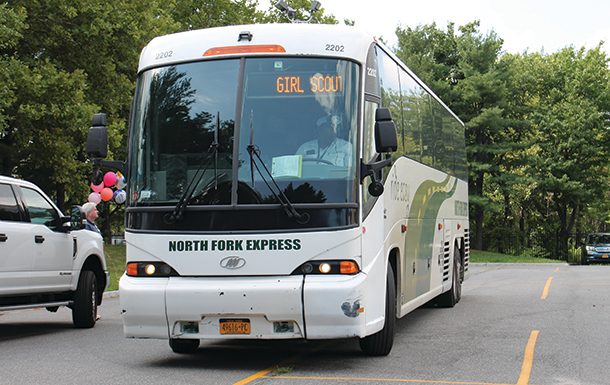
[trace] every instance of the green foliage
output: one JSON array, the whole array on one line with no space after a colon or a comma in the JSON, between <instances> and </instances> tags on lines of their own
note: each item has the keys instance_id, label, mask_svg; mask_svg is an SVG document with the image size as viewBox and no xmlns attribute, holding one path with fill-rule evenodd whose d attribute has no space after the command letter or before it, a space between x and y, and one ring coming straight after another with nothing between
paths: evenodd
<instances>
[{"instance_id":1,"label":"green foliage","mask_svg":"<svg viewBox=\"0 0 610 385\"><path fill-rule=\"evenodd\" d=\"M140 51L155 36L191 29L226 25L281 21L284 17L274 10L264 12L258 11L254 0L195 0L143 1L120 0L105 2L90 0L10 0L0 5L0 174L22 177L37 183L62 207L86 201L91 168L84 153L85 138L93 112L100 111L108 113L110 150L109 158L126 159L127 124ZM120 227L122 210L101 207L100 227L108 239L112 228ZM309 5L309 1L300 0L292 2L301 17ZM315 22L337 22L321 10L314 15Z\"/></svg>"},{"instance_id":2,"label":"green foliage","mask_svg":"<svg viewBox=\"0 0 610 385\"><path fill-rule=\"evenodd\" d=\"M296 15L293 20L304 21L308 20L312 23L329 24L337 24L337 19L332 15L326 15L323 7L313 14L310 13L311 1L309 0L287 0L286 3L287 4L296 11ZM275 0L270 2L269 8L265 14L257 15L257 21L263 23L286 23L291 21L286 14L279 10L274 6ZM350 20L345 20L346 24L350 24Z\"/></svg>"},{"instance_id":3,"label":"green foliage","mask_svg":"<svg viewBox=\"0 0 610 385\"><path fill-rule=\"evenodd\" d=\"M556 263L557 260L536 256L535 254L529 255L513 255L494 252L475 250L470 250L470 262L473 263Z\"/></svg>"},{"instance_id":4,"label":"green foliage","mask_svg":"<svg viewBox=\"0 0 610 385\"><path fill-rule=\"evenodd\" d=\"M111 291L118 290L118 282L120 278L123 274L125 270L126 256L125 257L126 249L125 245L104 245L104 249L107 265L107 269L110 275L110 279L109 286L107 291Z\"/></svg>"},{"instance_id":5,"label":"green foliage","mask_svg":"<svg viewBox=\"0 0 610 385\"><path fill-rule=\"evenodd\" d=\"M610 164L608 156L610 128L610 81L607 57L600 46L591 50L567 48L550 55L539 53L515 55L501 54L502 40L494 32L480 33L478 21L456 28L451 22L444 31L433 24L397 30L398 42L396 54L437 93L466 124L470 178L470 199L473 246L565 259L574 253L568 250L568 242L576 233L610 227Z\"/></svg>"}]
</instances>

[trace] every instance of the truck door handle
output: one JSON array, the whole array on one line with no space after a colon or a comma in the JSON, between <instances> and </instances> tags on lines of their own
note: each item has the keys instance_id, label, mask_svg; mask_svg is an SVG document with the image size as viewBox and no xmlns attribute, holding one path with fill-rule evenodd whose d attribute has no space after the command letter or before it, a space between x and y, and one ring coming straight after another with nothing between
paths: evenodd
<instances>
[{"instance_id":1,"label":"truck door handle","mask_svg":"<svg viewBox=\"0 0 610 385\"><path fill-rule=\"evenodd\" d=\"M43 243L45 239L44 238L44 237L40 235L36 235L35 238L35 243Z\"/></svg>"},{"instance_id":2,"label":"truck door handle","mask_svg":"<svg viewBox=\"0 0 610 385\"><path fill-rule=\"evenodd\" d=\"M4 242L7 241L8 237L7 238L6 234L0 234L0 242Z\"/></svg>"}]
</instances>

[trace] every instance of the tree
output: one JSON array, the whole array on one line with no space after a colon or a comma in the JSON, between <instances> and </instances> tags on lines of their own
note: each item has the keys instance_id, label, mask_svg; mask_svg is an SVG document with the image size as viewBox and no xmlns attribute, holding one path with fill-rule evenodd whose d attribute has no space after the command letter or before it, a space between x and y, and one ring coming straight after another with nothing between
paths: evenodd
<instances>
[{"instance_id":1,"label":"tree","mask_svg":"<svg viewBox=\"0 0 610 385\"><path fill-rule=\"evenodd\" d=\"M59 69L48 60L40 59L35 63L24 61L15 53L23 38L24 30L28 28L24 11L19 9L15 10L2 6L3 10L2 14L6 22L2 33L7 39L2 47L2 75L6 80L6 86L0 108L0 121L2 125L0 137L0 145L2 149L0 174L15 175L31 180L47 191L54 191L61 209L64 196L82 195L84 189L79 186L78 177L84 170L82 146L85 135L85 128L83 124L94 110L94 106L85 100L85 80L82 71L67 72Z\"/></svg>"},{"instance_id":2,"label":"tree","mask_svg":"<svg viewBox=\"0 0 610 385\"><path fill-rule=\"evenodd\" d=\"M524 60L532 65L528 67L537 74L533 87L534 94L530 101L536 108L530 119L535 129L535 140L529 169L536 181L535 192L540 200L546 200L556 216L555 225L551 226L558 236L558 242L553 248L563 259L567 258L569 242L578 219L587 208L605 201L610 187L608 173L610 163L607 154L610 143L610 71L608 67L609 60L601 46L591 50L566 48L554 54L546 56L536 54L524 56Z\"/></svg>"}]
</instances>

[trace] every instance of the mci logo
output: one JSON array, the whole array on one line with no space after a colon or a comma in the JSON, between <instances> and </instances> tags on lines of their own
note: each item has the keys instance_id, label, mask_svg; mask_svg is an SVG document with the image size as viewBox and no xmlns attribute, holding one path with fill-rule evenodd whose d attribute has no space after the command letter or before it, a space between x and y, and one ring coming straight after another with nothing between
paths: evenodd
<instances>
[{"instance_id":1,"label":"mci logo","mask_svg":"<svg viewBox=\"0 0 610 385\"><path fill-rule=\"evenodd\" d=\"M235 256L229 256L231 257L227 257L223 258L220 262L220 265L222 268L234 270L232 269L238 269L244 266L245 266L246 262L245 259Z\"/></svg>"}]
</instances>

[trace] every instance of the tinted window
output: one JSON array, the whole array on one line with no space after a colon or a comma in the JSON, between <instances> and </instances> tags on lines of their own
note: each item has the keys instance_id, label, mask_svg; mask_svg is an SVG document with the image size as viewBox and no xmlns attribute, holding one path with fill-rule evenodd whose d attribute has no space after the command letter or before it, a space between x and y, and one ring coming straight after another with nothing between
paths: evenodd
<instances>
[{"instance_id":1,"label":"tinted window","mask_svg":"<svg viewBox=\"0 0 610 385\"><path fill-rule=\"evenodd\" d=\"M58 213L56 211L48 201L37 191L27 188L22 188L22 191L26 206L30 216L30 221L35 224L42 224L54 230L57 226Z\"/></svg>"},{"instance_id":2,"label":"tinted window","mask_svg":"<svg viewBox=\"0 0 610 385\"><path fill-rule=\"evenodd\" d=\"M276 203L275 188L265 169L273 176L280 190L294 203L336 203L355 202L357 189L356 172L356 155L358 94L359 72L356 64L344 60L304 58L263 58L246 60L240 140L238 169L239 175L237 196L239 204ZM256 153L251 155L249 149L255 149Z\"/></svg>"},{"instance_id":3,"label":"tinted window","mask_svg":"<svg viewBox=\"0 0 610 385\"><path fill-rule=\"evenodd\" d=\"M15 196L10 185L4 184L0 184L0 220L13 221L20 221L21 219Z\"/></svg>"},{"instance_id":4,"label":"tinted window","mask_svg":"<svg viewBox=\"0 0 610 385\"><path fill-rule=\"evenodd\" d=\"M140 75L136 92L133 137L131 146L130 199L131 205L176 204L192 181L191 189L196 189L194 196L205 196L207 191L217 191L218 185L224 193L219 199L224 203L229 203L232 174L233 139L235 123L235 108L240 60L224 60L184 64L148 70ZM215 199L201 199L201 204L220 203Z\"/></svg>"}]
</instances>

